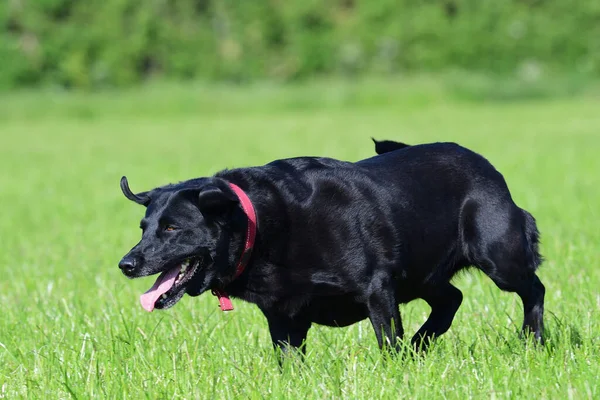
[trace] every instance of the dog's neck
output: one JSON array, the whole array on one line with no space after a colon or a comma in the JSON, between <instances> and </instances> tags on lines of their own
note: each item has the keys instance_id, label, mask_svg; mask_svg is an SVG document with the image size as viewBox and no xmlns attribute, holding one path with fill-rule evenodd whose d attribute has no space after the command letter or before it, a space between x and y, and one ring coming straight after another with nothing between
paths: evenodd
<instances>
[{"instance_id":1,"label":"dog's neck","mask_svg":"<svg viewBox=\"0 0 600 400\"><path fill-rule=\"evenodd\" d=\"M239 276L228 283L224 288L229 295L257 305L261 308L269 307L274 303L279 301L284 294L272 292L272 285L266 284L276 278L284 269L284 253L280 250L281 238L285 236L285 222L280 220L280 216L285 214L285 205L280 201L275 193L269 194L272 185L262 169L260 171L254 168L246 168L221 172L216 176L245 189L244 190L246 195L251 199L255 210L257 231L252 253L243 272ZM244 243L242 237L241 241L236 240L230 256L230 261L235 264L243 254ZM275 241L279 245L274 245Z\"/></svg>"},{"instance_id":2,"label":"dog's neck","mask_svg":"<svg viewBox=\"0 0 600 400\"><path fill-rule=\"evenodd\" d=\"M246 232L244 240L244 247L237 263L235 273L233 280L239 277L243 272L251 257L255 242L257 227L257 216L252 202L245 192L236 184L229 182L230 187L239 199L240 206L246 217ZM221 289L213 289L212 293L218 298L220 307L222 311L229 311L233 310L233 305L226 291Z\"/></svg>"}]
</instances>

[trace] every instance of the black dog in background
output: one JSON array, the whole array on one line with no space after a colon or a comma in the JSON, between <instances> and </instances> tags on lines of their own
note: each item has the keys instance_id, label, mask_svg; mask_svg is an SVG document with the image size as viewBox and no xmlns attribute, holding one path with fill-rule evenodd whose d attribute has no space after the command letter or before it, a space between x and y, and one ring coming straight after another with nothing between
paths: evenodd
<instances>
[{"instance_id":1,"label":"black dog in background","mask_svg":"<svg viewBox=\"0 0 600 400\"><path fill-rule=\"evenodd\" d=\"M194 297L208 291L226 291L234 297L256 304L266 316L274 346L301 347L312 323L342 328L369 317L380 347L397 347L404 334L398 305L419 298L424 299L432 308L429 318L413 337L413 345L426 347L430 340L447 332L462 301L462 293L450 281L459 270L474 266L487 274L501 290L518 293L524 305L523 331L541 341L543 330L544 287L535 272L542 260L538 252L538 233L534 217L514 203L503 176L482 156L453 143L437 143L410 146L392 141L376 142L377 156L354 163L315 157L304 157L274 161L264 166L221 171L215 177L201 178L160 187L133 195L124 176L120 186L127 198L146 207L141 241L121 260L119 267L130 278L161 273L154 287L141 297L146 310L170 308L186 293ZM250 200L257 215L257 234L250 253L245 251L252 222L240 203L242 198L232 188L232 183L240 187ZM235 268L242 256L245 269Z\"/></svg>"}]
</instances>

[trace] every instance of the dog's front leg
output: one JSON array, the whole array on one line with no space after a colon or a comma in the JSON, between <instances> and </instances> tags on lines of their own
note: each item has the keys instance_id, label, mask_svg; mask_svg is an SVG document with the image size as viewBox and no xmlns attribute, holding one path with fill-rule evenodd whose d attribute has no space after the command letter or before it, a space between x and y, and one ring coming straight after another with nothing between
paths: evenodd
<instances>
[{"instance_id":1,"label":"dog's front leg","mask_svg":"<svg viewBox=\"0 0 600 400\"><path fill-rule=\"evenodd\" d=\"M263 310L268 322L270 332L273 344L276 351L280 350L282 357L291 351L297 353L298 349L303 357L306 353L306 347L305 340L309 329L311 325L311 321L296 317L295 318L272 312L268 312Z\"/></svg>"}]
</instances>

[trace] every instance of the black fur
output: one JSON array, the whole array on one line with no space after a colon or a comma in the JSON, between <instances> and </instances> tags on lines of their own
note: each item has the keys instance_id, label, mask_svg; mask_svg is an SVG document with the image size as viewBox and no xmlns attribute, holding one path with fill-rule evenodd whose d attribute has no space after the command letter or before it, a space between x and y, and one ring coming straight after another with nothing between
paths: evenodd
<instances>
[{"instance_id":1,"label":"black fur","mask_svg":"<svg viewBox=\"0 0 600 400\"><path fill-rule=\"evenodd\" d=\"M397 150L403 149L411 146L404 143L386 140L382 141L377 141L376 139L372 138L375 145L375 150L378 155L382 154Z\"/></svg>"},{"instance_id":2,"label":"black fur","mask_svg":"<svg viewBox=\"0 0 600 400\"><path fill-rule=\"evenodd\" d=\"M398 306L421 297L433 308L429 318L412 339L415 346L426 346L431 339L447 331L462 300L462 292L451 284L452 276L471 265L486 273L500 289L518 293L524 304L523 330L541 341L543 328L544 287L535 272L541 261L538 251L538 233L534 218L514 203L502 175L482 156L453 143L437 143L411 146L392 142L379 142L378 151L384 154L354 163L325 158L305 157L275 161L264 166L222 171L214 177L197 179L158 188L140 195L131 194L125 179L122 189L128 198L142 204L149 198L141 241L123 259L125 275L136 277L159 273L190 257L197 260L199 266L188 282L157 303L158 308L170 307L186 293L195 296L211 289L225 289L232 296L256 304L266 316L274 346L301 347L312 323L330 326L346 326L367 318L371 321L380 347L397 345L404 334ZM259 215L257 241L249 263L242 275L233 281L235 266L242 253L247 220L227 182L236 183L249 195ZM165 230L171 224L176 230Z\"/></svg>"}]
</instances>

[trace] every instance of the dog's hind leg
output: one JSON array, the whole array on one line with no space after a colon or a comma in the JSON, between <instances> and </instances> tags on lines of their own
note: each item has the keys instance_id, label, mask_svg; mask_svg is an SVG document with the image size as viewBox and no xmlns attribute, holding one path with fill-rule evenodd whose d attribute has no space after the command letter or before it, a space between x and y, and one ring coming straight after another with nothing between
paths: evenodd
<instances>
[{"instance_id":1,"label":"dog's hind leg","mask_svg":"<svg viewBox=\"0 0 600 400\"><path fill-rule=\"evenodd\" d=\"M517 293L520 297L522 301L524 310L524 319L522 327L522 331L524 335L532 334L538 342L543 342L543 324L544 302L545 288L537 275L533 272L523 275L519 275L511 273L506 274L502 269L512 269L516 268L515 266L498 264L489 261L481 267L500 289L504 291Z\"/></svg>"},{"instance_id":2,"label":"dog's hind leg","mask_svg":"<svg viewBox=\"0 0 600 400\"><path fill-rule=\"evenodd\" d=\"M512 208L508 213L495 210L487 213L483 222L476 224L480 239L469 244L473 257L474 264L490 277L501 290L516 293L522 298L524 313L524 320L522 330L525 335L532 334L538 342L543 342L543 320L545 288L535 272L541 261L541 257L538 252L538 234L533 217L528 213L522 210Z\"/></svg>"},{"instance_id":3,"label":"dog's hind leg","mask_svg":"<svg viewBox=\"0 0 600 400\"><path fill-rule=\"evenodd\" d=\"M524 320L522 330L525 335L532 334L538 341L543 342L543 322L544 302L545 288L537 275L533 274L529 285L525 285L522 290L517 292L523 301L524 309Z\"/></svg>"},{"instance_id":4,"label":"dog's hind leg","mask_svg":"<svg viewBox=\"0 0 600 400\"><path fill-rule=\"evenodd\" d=\"M400 346L400 341L404 334L403 328L398 305L396 301L394 291L382 282L392 282L386 278L384 280L377 280L372 284L369 296L367 300L367 306L369 319L375 331L375 332L380 349L385 349L389 348L398 351Z\"/></svg>"},{"instance_id":5,"label":"dog's hind leg","mask_svg":"<svg viewBox=\"0 0 600 400\"><path fill-rule=\"evenodd\" d=\"M487 274L501 290L511 292L516 292L522 300L524 311L524 318L522 330L525 335L532 334L538 342L543 342L543 323L544 303L545 287L535 273L530 273L525 276L519 276L511 275L507 277L502 274L502 267L498 267L494 262L486 262L482 268Z\"/></svg>"},{"instance_id":6,"label":"dog's hind leg","mask_svg":"<svg viewBox=\"0 0 600 400\"><path fill-rule=\"evenodd\" d=\"M450 283L447 283L440 286L436 286L429 289L421 296L431 307L431 312L427 320L413 337L411 341L416 350L426 350L432 340L446 332L450 327L456 313L462 302L463 296L461 291Z\"/></svg>"}]
</instances>

